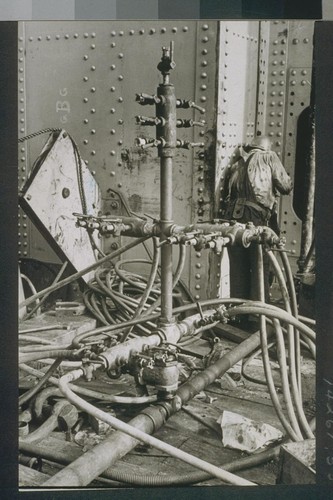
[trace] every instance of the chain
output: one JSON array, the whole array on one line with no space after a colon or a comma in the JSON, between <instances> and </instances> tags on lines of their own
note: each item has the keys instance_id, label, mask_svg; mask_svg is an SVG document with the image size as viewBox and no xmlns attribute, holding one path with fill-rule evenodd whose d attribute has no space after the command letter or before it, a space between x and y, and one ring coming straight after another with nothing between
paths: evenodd
<instances>
[{"instance_id":1,"label":"chain","mask_svg":"<svg viewBox=\"0 0 333 500\"><path fill-rule=\"evenodd\" d=\"M32 133L24 137L18 139L19 144L20 143L30 139L46 133L55 132L59 132L63 129L59 128L45 128L47 129L43 129L37 132Z\"/></svg>"}]
</instances>

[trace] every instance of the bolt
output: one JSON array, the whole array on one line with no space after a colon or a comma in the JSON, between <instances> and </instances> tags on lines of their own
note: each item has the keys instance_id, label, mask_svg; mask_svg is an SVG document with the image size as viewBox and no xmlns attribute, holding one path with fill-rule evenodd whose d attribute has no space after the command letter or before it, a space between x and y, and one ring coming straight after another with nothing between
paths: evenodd
<instances>
[{"instance_id":1,"label":"bolt","mask_svg":"<svg viewBox=\"0 0 333 500\"><path fill-rule=\"evenodd\" d=\"M113 250L117 250L119 246L118 243L114 242L111 244L111 249Z\"/></svg>"},{"instance_id":2,"label":"bolt","mask_svg":"<svg viewBox=\"0 0 333 500\"><path fill-rule=\"evenodd\" d=\"M63 198L68 198L70 195L70 191L69 189L65 187L64 189L63 187L62 194Z\"/></svg>"},{"instance_id":3,"label":"bolt","mask_svg":"<svg viewBox=\"0 0 333 500\"><path fill-rule=\"evenodd\" d=\"M110 205L112 209L118 209L119 207L119 205L117 201L112 201Z\"/></svg>"}]
</instances>

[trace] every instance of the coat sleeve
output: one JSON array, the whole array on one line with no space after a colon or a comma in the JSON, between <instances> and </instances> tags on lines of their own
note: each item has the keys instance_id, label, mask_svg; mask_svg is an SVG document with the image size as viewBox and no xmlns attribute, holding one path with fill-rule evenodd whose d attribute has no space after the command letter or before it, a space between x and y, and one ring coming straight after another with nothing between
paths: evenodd
<instances>
[{"instance_id":1,"label":"coat sleeve","mask_svg":"<svg viewBox=\"0 0 333 500\"><path fill-rule=\"evenodd\" d=\"M221 208L224 208L227 199L229 194L229 184L231 169L230 165L228 165L225 170L224 174L221 181L221 189L220 193L221 203Z\"/></svg>"},{"instance_id":2,"label":"coat sleeve","mask_svg":"<svg viewBox=\"0 0 333 500\"><path fill-rule=\"evenodd\" d=\"M273 188L282 194L289 194L293 187L292 181L290 177L287 173L279 158L275 152L270 152L271 157L270 161L272 173Z\"/></svg>"}]
</instances>

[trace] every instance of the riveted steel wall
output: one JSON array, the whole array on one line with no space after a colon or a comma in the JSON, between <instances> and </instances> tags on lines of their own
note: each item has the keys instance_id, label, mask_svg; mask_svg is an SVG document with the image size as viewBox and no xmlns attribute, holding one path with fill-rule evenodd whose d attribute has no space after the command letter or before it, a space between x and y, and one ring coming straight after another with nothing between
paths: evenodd
<instances>
[{"instance_id":1,"label":"riveted steel wall","mask_svg":"<svg viewBox=\"0 0 333 500\"><path fill-rule=\"evenodd\" d=\"M180 224L211 217L214 186L214 163L208 153L215 139L216 59L217 22L146 21L116 22L112 21L80 22L22 22L19 44L20 112L20 137L48 127L65 128L77 142L81 154L100 187L104 201L104 211L114 214L124 213L124 208L117 193L108 192L109 188L117 190L128 200L129 208L134 212L157 217L159 212L159 162L155 148L142 151L135 146L135 137L155 137L155 128L138 126L134 115L154 116L154 107L143 107L135 102L135 94L142 92L154 94L160 81L160 74L156 67L161 57L161 48L174 40L176 66L171 75L178 98L193 99L207 110L203 117L206 122L206 128L177 129L178 139L205 143L205 150L178 150L174 160L174 220ZM199 253L191 250L185 269L185 279L197 299L207 295L208 252ZM54 260L54 256L33 227L28 227L21 244L25 245L20 255L43 260ZM45 143L47 136L39 136L24 143L20 149L20 165L21 183ZM190 110L177 111L178 118L202 118L197 111ZM104 241L104 249L108 251L121 243L118 239L110 238Z\"/></svg>"},{"instance_id":2,"label":"riveted steel wall","mask_svg":"<svg viewBox=\"0 0 333 500\"><path fill-rule=\"evenodd\" d=\"M258 74L258 44L259 23L255 21L237 21L220 23L219 63L218 90L217 132L216 153L215 200L216 214L220 203L219 191L226 167L233 158L239 144L251 142L255 134L255 127L257 108ZM229 294L229 268L227 255L224 251L221 263L215 258L215 265L220 268L218 275L219 281L215 286L220 286L220 293L224 296Z\"/></svg>"},{"instance_id":3,"label":"riveted steel wall","mask_svg":"<svg viewBox=\"0 0 333 500\"><path fill-rule=\"evenodd\" d=\"M218 214L220 181L238 143L250 142L257 132L269 135L276 150L292 177L294 173L297 122L301 110L309 104L310 78L312 59L312 41L313 21L231 21L218 23L214 21L86 21L70 22L29 22L20 24L19 45L19 129L21 137L47 127L65 128L76 140L82 156L101 187L105 212L117 215L125 212L119 193L107 191L117 189L128 201L130 210L157 218L159 207L159 161L154 147L141 152L134 144L135 137L155 137L155 129L135 124L135 115L154 116L155 108L135 103L135 93L155 93L161 77L156 67L161 55L161 48L174 40L176 68L172 71L171 80L175 85L177 97L193 99L206 109L206 128L177 129L178 139L205 143L204 150L178 150L174 162L174 220L179 223L208 219ZM196 252L191 248L186 265L185 279L196 299L220 293L220 282L223 275L220 259L207 251ZM56 259L39 234L20 213L20 255L45 260ZM291 196L284 196L280 208L280 221L287 240L287 248L293 251L295 267L300 245L301 223L294 212ZM20 146L19 174L21 183L48 136L38 136ZM200 115L192 110L176 110L179 118L201 119ZM104 249L108 251L121 243L116 237L104 240Z\"/></svg>"},{"instance_id":4,"label":"riveted steel wall","mask_svg":"<svg viewBox=\"0 0 333 500\"><path fill-rule=\"evenodd\" d=\"M260 22L260 51L259 70L261 77L258 102L257 131L269 136L272 142L273 148L279 156L287 171L293 180L295 175L295 165L297 126L300 115L310 103L312 61L312 41L314 25L313 21L274 21L274 22ZM297 260L300 254L302 222L297 216L293 207L293 193L288 196L282 196L280 202L279 217L282 234L286 237L286 247L291 253L291 261L293 269L297 270Z\"/></svg>"},{"instance_id":5,"label":"riveted steel wall","mask_svg":"<svg viewBox=\"0 0 333 500\"><path fill-rule=\"evenodd\" d=\"M220 24L219 84L218 90L219 94L218 101L217 128L217 147L216 152L217 164L216 187L218 187L225 168L233 157L235 150L240 143L250 142L255 134L256 109L257 105L257 79L258 57L258 37L259 23L254 21L247 22L225 22ZM216 202L218 207L219 199L216 195Z\"/></svg>"}]
</instances>

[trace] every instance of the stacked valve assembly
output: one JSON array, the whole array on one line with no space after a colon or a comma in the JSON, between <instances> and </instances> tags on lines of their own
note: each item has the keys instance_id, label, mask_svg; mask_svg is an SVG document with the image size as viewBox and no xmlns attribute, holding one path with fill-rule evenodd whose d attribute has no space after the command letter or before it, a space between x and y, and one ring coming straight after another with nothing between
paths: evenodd
<instances>
[{"instance_id":1,"label":"stacked valve assembly","mask_svg":"<svg viewBox=\"0 0 333 500\"><path fill-rule=\"evenodd\" d=\"M161 324L167 325L173 323L172 306L172 290L173 286L172 271L172 244L192 246L198 251L206 248L214 250L217 254L221 253L223 247L230 245L240 245L248 248L252 241L274 245L280 244L280 240L273 231L266 227L255 227L252 223L244 224L232 224L215 220L211 223L199 223L186 226L175 224L173 220L172 182L173 174L173 158L177 148L204 147L204 143L194 143L177 139L177 128L197 126L204 126L206 122L187 119L177 119L176 108L192 108L204 113L204 109L190 100L180 99L176 97L174 85L170 81L170 71L176 67L173 57L173 41L168 48L163 47L163 56L157 67L163 76L163 82L158 86L156 96L143 93L136 95L136 101L141 105L155 105L156 111L156 117L136 116L136 122L144 126L156 126L156 139L137 138L137 147L144 149L152 147L157 147L160 160L160 220L154 224L136 217L95 217L77 214L77 226L85 227L90 231L97 229L101 235L110 234L137 237L156 236L160 239L161 255Z\"/></svg>"}]
</instances>

